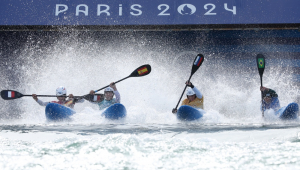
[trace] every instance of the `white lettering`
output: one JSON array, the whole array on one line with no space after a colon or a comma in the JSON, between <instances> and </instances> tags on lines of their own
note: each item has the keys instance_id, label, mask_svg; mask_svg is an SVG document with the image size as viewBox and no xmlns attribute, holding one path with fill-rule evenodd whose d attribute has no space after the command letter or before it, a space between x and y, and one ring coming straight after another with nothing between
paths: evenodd
<instances>
[{"instance_id":1,"label":"white lettering","mask_svg":"<svg viewBox=\"0 0 300 170\"><path fill-rule=\"evenodd\" d=\"M131 6L131 9L138 12L136 15L134 12L130 12L131 15L138 16L142 14L142 11L138 9L137 9L133 7L137 7L142 8L142 6L138 4L135 4Z\"/></svg>"},{"instance_id":2,"label":"white lettering","mask_svg":"<svg viewBox=\"0 0 300 170\"><path fill-rule=\"evenodd\" d=\"M119 16L122 16L122 4L119 4Z\"/></svg>"},{"instance_id":3,"label":"white lettering","mask_svg":"<svg viewBox=\"0 0 300 170\"><path fill-rule=\"evenodd\" d=\"M178 13L182 15L191 15L195 13L196 11L196 7L192 4L181 4L177 9ZM170 5L166 4L160 4L157 6L158 12L159 10L158 16L168 16L173 15L172 11L174 10L169 11L172 6L170 8ZM79 16L83 14L85 16L89 16L89 6L86 4L78 4L76 7L75 16ZM111 16L110 10L110 6L106 4L97 4L97 16L99 16L102 14L107 16ZM64 4L56 4L55 9L55 16L64 15L66 15L69 9L68 5ZM130 12L129 10L130 15L137 16L138 16L142 15L143 11L142 10L142 5L138 4L132 4L130 7ZM217 15L216 11L216 5L212 3L208 3L204 5L204 9L206 10L204 15ZM228 3L224 3L224 9L227 11L232 12L234 16L235 15L237 14L237 7L232 5L232 9L228 8ZM119 4L118 12L118 16L123 16L123 4ZM128 15L128 11L125 11L126 15ZM117 15L117 12L112 14ZM74 10L73 7L72 10ZM113 11L116 12L118 11ZM72 13L74 16L73 12Z\"/></svg>"},{"instance_id":4,"label":"white lettering","mask_svg":"<svg viewBox=\"0 0 300 170\"><path fill-rule=\"evenodd\" d=\"M206 9L207 11L208 7L208 6L212 6L212 8L203 15L218 15L215 13L210 13L217 7L213 4L209 3L210 4L206 4L204 5L204 9Z\"/></svg>"},{"instance_id":5,"label":"white lettering","mask_svg":"<svg viewBox=\"0 0 300 170\"><path fill-rule=\"evenodd\" d=\"M76 10L76 16L80 16L79 15L80 12L84 13L85 16L88 16L88 6L84 4L79 4L81 5L77 5ZM80 7L84 7L84 10L80 10Z\"/></svg>"},{"instance_id":6,"label":"white lettering","mask_svg":"<svg viewBox=\"0 0 300 170\"><path fill-rule=\"evenodd\" d=\"M55 16L59 16L57 15L68 10L68 6L63 4L56 4L56 7ZM60 7L64 7L64 9L60 10L59 9Z\"/></svg>"},{"instance_id":7,"label":"white lettering","mask_svg":"<svg viewBox=\"0 0 300 170\"><path fill-rule=\"evenodd\" d=\"M228 8L227 3L224 3L224 6L225 10L230 11L235 15L236 15L236 5L235 7L234 5L232 10Z\"/></svg>"},{"instance_id":8,"label":"white lettering","mask_svg":"<svg viewBox=\"0 0 300 170\"><path fill-rule=\"evenodd\" d=\"M108 17L109 15L110 17L110 12L108 12L110 8L108 5L102 4L98 4L97 12L97 16L100 16L101 13L106 13ZM102 12L101 10L101 7L106 7L106 10L105 8Z\"/></svg>"},{"instance_id":9,"label":"white lettering","mask_svg":"<svg viewBox=\"0 0 300 170\"><path fill-rule=\"evenodd\" d=\"M158 16L166 15L170 15L170 13L166 13L166 12L169 8L169 5L165 4L160 4L158 7L159 10L162 10L162 7L165 7L165 9L157 15L160 15Z\"/></svg>"}]
</instances>

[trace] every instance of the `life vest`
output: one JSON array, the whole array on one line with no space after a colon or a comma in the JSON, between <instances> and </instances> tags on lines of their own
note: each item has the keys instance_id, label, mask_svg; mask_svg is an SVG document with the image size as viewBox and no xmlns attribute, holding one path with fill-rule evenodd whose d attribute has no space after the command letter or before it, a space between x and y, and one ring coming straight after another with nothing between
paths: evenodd
<instances>
[{"instance_id":1,"label":"life vest","mask_svg":"<svg viewBox=\"0 0 300 170\"><path fill-rule=\"evenodd\" d=\"M189 102L189 100L187 98L182 101L182 105L186 105L196 108L204 109L203 102L204 104L204 98L203 95L201 99L196 97L195 100L194 100L191 102Z\"/></svg>"},{"instance_id":2,"label":"life vest","mask_svg":"<svg viewBox=\"0 0 300 170\"><path fill-rule=\"evenodd\" d=\"M273 109L275 112L280 109L280 104L278 98L279 97L273 97L270 103L269 104L267 103L263 100L263 102L261 106L261 110L265 111L265 110L269 109Z\"/></svg>"},{"instance_id":3,"label":"life vest","mask_svg":"<svg viewBox=\"0 0 300 170\"><path fill-rule=\"evenodd\" d=\"M50 103L55 103L68 107L73 108L75 103L74 104L72 98L71 100L63 101L53 101Z\"/></svg>"},{"instance_id":4,"label":"life vest","mask_svg":"<svg viewBox=\"0 0 300 170\"><path fill-rule=\"evenodd\" d=\"M102 102L97 103L99 107L100 111L101 110L110 106L116 103L118 103L114 97L113 99L109 100L104 99Z\"/></svg>"}]
</instances>

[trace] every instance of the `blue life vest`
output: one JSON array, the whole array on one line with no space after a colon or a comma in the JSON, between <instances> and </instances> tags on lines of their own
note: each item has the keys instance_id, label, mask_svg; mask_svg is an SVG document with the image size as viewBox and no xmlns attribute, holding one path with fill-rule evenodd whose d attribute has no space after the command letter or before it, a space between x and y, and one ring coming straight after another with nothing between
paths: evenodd
<instances>
[{"instance_id":1,"label":"blue life vest","mask_svg":"<svg viewBox=\"0 0 300 170\"><path fill-rule=\"evenodd\" d=\"M280 104L278 98L279 97L272 97L272 99L270 103L268 105L264 100L261 106L261 110L264 111L268 109L273 109L275 112L280 109Z\"/></svg>"},{"instance_id":2,"label":"blue life vest","mask_svg":"<svg viewBox=\"0 0 300 170\"><path fill-rule=\"evenodd\" d=\"M98 103L97 103L99 107L100 110L104 109L118 102L116 100L114 97L112 100L108 100L104 99L102 102Z\"/></svg>"}]
</instances>

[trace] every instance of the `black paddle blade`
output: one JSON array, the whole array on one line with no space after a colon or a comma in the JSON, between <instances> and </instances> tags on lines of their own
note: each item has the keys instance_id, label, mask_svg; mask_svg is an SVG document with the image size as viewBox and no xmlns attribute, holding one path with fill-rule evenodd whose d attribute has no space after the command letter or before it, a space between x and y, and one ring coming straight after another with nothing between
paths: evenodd
<instances>
[{"instance_id":1,"label":"black paddle blade","mask_svg":"<svg viewBox=\"0 0 300 170\"><path fill-rule=\"evenodd\" d=\"M202 54L198 54L195 59L192 67L191 74L192 75L195 73L202 64L204 60L204 56Z\"/></svg>"},{"instance_id":2,"label":"black paddle blade","mask_svg":"<svg viewBox=\"0 0 300 170\"><path fill-rule=\"evenodd\" d=\"M264 71L265 65L265 57L261 54L259 54L256 56L257 66L260 76L262 76Z\"/></svg>"},{"instance_id":3,"label":"black paddle blade","mask_svg":"<svg viewBox=\"0 0 300 170\"><path fill-rule=\"evenodd\" d=\"M143 65L138 68L129 75L129 77L139 77L147 75L151 72L151 66L148 64L144 65Z\"/></svg>"},{"instance_id":4,"label":"black paddle blade","mask_svg":"<svg viewBox=\"0 0 300 170\"><path fill-rule=\"evenodd\" d=\"M16 91L10 90L2 90L1 93L1 97L5 100L11 100L23 97L23 94L20 93Z\"/></svg>"},{"instance_id":5,"label":"black paddle blade","mask_svg":"<svg viewBox=\"0 0 300 170\"><path fill-rule=\"evenodd\" d=\"M93 95L90 94L83 96L83 98L91 102L97 102L95 103L99 102L102 102L104 99L104 94L95 94Z\"/></svg>"}]
</instances>

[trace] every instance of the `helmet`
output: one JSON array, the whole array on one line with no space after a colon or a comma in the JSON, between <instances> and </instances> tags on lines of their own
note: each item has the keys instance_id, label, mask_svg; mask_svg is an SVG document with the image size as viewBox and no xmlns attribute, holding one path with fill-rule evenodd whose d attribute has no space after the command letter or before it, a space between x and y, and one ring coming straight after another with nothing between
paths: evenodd
<instances>
[{"instance_id":1,"label":"helmet","mask_svg":"<svg viewBox=\"0 0 300 170\"><path fill-rule=\"evenodd\" d=\"M113 92L114 91L113 88L109 87L108 87L106 88L105 88L104 92Z\"/></svg>"},{"instance_id":2,"label":"helmet","mask_svg":"<svg viewBox=\"0 0 300 170\"><path fill-rule=\"evenodd\" d=\"M189 88L188 86L186 93L187 96L191 96L196 94L195 93L190 86Z\"/></svg>"},{"instance_id":3,"label":"helmet","mask_svg":"<svg viewBox=\"0 0 300 170\"><path fill-rule=\"evenodd\" d=\"M273 97L271 98L275 97L278 97L278 95L274 90L268 89L270 90L265 90L263 93L263 97Z\"/></svg>"},{"instance_id":4,"label":"helmet","mask_svg":"<svg viewBox=\"0 0 300 170\"><path fill-rule=\"evenodd\" d=\"M57 88L56 91L56 95L58 96L62 96L67 94L66 88L62 86L61 86Z\"/></svg>"}]
</instances>

